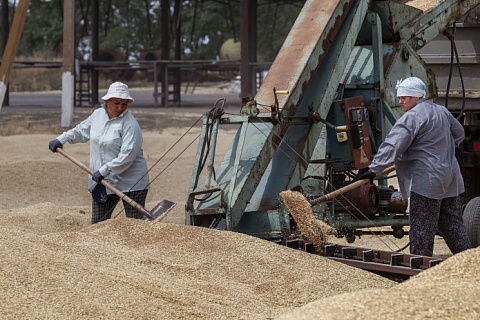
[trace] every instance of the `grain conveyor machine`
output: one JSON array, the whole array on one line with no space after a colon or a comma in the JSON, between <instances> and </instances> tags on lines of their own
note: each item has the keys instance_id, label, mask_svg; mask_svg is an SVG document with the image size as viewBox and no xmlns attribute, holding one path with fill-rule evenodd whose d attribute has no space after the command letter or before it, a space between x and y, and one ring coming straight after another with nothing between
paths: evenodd
<instances>
[{"instance_id":1,"label":"grain conveyor machine","mask_svg":"<svg viewBox=\"0 0 480 320\"><path fill-rule=\"evenodd\" d=\"M421 77L427 85L427 99L436 97L435 76L416 52L440 34L468 11L479 4L479 0L444 1L307 0L255 97L244 97L237 116L225 116L221 98L212 110L206 114L195 161L185 211L186 224L245 233L270 240L280 241L288 239L298 231L295 222L280 200L279 193L289 189L300 190L308 199L315 198L351 183L357 171L366 168L394 122L403 113L397 101L395 87L398 80L411 76ZM385 179L373 185L368 184L333 200L313 206L316 217L336 229L338 236L344 236L352 243L362 228L390 226L395 237L403 237L403 227L408 225L407 203L401 199L399 192ZM224 125L237 126L238 130L227 151L219 162L216 158L216 142L219 137L219 127Z\"/></svg>"}]
</instances>

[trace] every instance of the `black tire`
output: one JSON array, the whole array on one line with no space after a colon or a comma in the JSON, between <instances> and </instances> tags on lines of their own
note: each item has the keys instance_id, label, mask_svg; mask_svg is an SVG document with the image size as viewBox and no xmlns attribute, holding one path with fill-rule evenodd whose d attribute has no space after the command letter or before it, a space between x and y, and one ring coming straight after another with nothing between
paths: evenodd
<instances>
[{"instance_id":1,"label":"black tire","mask_svg":"<svg viewBox=\"0 0 480 320\"><path fill-rule=\"evenodd\" d=\"M480 242L480 197L475 197L470 200L465 207L463 214L464 225L466 226L468 236L470 240L472 247L477 247Z\"/></svg>"}]
</instances>

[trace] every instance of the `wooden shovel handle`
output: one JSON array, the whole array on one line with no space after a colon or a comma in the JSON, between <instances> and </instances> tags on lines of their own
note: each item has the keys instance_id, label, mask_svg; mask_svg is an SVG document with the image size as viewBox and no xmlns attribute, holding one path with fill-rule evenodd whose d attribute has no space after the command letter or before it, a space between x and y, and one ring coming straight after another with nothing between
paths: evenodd
<instances>
[{"instance_id":1,"label":"wooden shovel handle","mask_svg":"<svg viewBox=\"0 0 480 320\"><path fill-rule=\"evenodd\" d=\"M132 199L126 195L118 189L109 183L103 178L100 183L110 190L118 196L124 201L125 201L135 208L144 215L149 218L153 218L149 212L144 208ZM83 163L79 161L67 153L61 148L57 148L56 151L88 173L88 174L93 175L93 171L87 166Z\"/></svg>"},{"instance_id":2,"label":"wooden shovel handle","mask_svg":"<svg viewBox=\"0 0 480 320\"><path fill-rule=\"evenodd\" d=\"M365 178L365 179L359 180L352 183L348 185L338 189L330 193L321 196L317 198L310 201L308 202L313 206L320 203L338 196L343 193L347 192L361 186L366 183L371 179ZM395 166L393 166L386 168L382 173L378 174L377 174L376 178L389 173L395 170Z\"/></svg>"}]
</instances>

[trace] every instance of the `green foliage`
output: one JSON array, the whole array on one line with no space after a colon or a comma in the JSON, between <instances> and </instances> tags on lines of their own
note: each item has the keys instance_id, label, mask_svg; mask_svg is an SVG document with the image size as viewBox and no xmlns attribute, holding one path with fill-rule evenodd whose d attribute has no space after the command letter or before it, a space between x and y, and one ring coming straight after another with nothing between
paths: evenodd
<instances>
[{"instance_id":1,"label":"green foliage","mask_svg":"<svg viewBox=\"0 0 480 320\"><path fill-rule=\"evenodd\" d=\"M160 50L159 0L100 0L99 17L99 50L116 48L126 56L137 57L142 50ZM181 59L187 60L198 59L216 59L219 55L222 44L229 38L240 39L240 0L184 0L181 6ZM27 57L42 55L60 55L63 38L63 0L31 0L18 54ZM257 33L258 62L273 61L303 5L303 1L284 1L258 0L257 15ZM92 38L92 1L75 0L76 42ZM174 23L172 19L175 0L170 0L171 9L170 14L170 57L174 57Z\"/></svg>"},{"instance_id":2,"label":"green foliage","mask_svg":"<svg viewBox=\"0 0 480 320\"><path fill-rule=\"evenodd\" d=\"M257 62L272 62L275 58L289 32L302 8L304 2L288 2L284 3L268 1L258 6L257 11L257 35L258 39L257 44Z\"/></svg>"},{"instance_id":3,"label":"green foliage","mask_svg":"<svg viewBox=\"0 0 480 320\"><path fill-rule=\"evenodd\" d=\"M116 48L122 51L126 57L132 56L137 58L140 51L144 50L157 49L160 45L159 28L157 18L158 9L150 6L147 9L145 0L141 1L125 0L114 0L110 1L102 1L100 9L100 17L105 17L100 23L102 32L99 35L100 49Z\"/></svg>"},{"instance_id":4,"label":"green foliage","mask_svg":"<svg viewBox=\"0 0 480 320\"><path fill-rule=\"evenodd\" d=\"M182 13L182 46L184 59L195 59L199 60L208 59L216 59L219 54L221 45L229 38L234 38L239 39L239 28L240 30L239 18L240 10L238 2L232 2L230 8L224 3L212 1L184 1L184 7Z\"/></svg>"},{"instance_id":5,"label":"green foliage","mask_svg":"<svg viewBox=\"0 0 480 320\"><path fill-rule=\"evenodd\" d=\"M240 1L184 1L184 8L182 14L182 44L184 59L215 59L219 54L221 45L228 39L233 38L240 41ZM273 61L303 5L303 1L267 1L258 0L257 13L257 61L262 62L269 62Z\"/></svg>"},{"instance_id":6,"label":"green foliage","mask_svg":"<svg viewBox=\"0 0 480 320\"><path fill-rule=\"evenodd\" d=\"M32 0L30 3L18 52L18 55L29 57L35 56L40 53L43 55L53 55L60 50L63 37L63 24L62 15L63 8L60 1L52 1Z\"/></svg>"}]
</instances>

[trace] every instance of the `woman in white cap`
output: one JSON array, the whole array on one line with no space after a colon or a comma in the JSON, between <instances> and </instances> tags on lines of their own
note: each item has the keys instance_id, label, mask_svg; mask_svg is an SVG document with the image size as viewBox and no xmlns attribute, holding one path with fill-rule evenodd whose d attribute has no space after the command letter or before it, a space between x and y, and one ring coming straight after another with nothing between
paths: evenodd
<instances>
[{"instance_id":1,"label":"woman in white cap","mask_svg":"<svg viewBox=\"0 0 480 320\"><path fill-rule=\"evenodd\" d=\"M49 148L52 152L56 152L57 148L63 148L64 143L84 143L90 141L90 167L94 172L88 183L88 189L92 194L92 224L111 218L112 213L120 198L102 185L100 181L104 179L138 203L144 207L149 185L149 179L147 166L142 149L143 137L141 129L137 121L129 110L127 110L129 104L134 101L129 92L128 86L120 81L111 84L106 95L102 97L104 104L93 112L89 117L70 130L65 132L49 143ZM126 217L141 219L143 215L125 201L123 201Z\"/></svg>"},{"instance_id":2,"label":"woman in white cap","mask_svg":"<svg viewBox=\"0 0 480 320\"><path fill-rule=\"evenodd\" d=\"M459 195L465 191L460 168L455 156L455 147L459 145L464 138L464 131L463 127L444 106L438 105L425 99L426 87L423 81L416 77L410 77L398 83L396 87L400 105L405 112L396 122L380 147L367 171L358 175L358 179L368 178L372 181L375 176L389 166L395 164L401 193L404 199L410 198L410 205L409 222L410 252L417 255L432 256L435 236L437 227L453 255L471 247L463 221Z\"/></svg>"}]
</instances>

